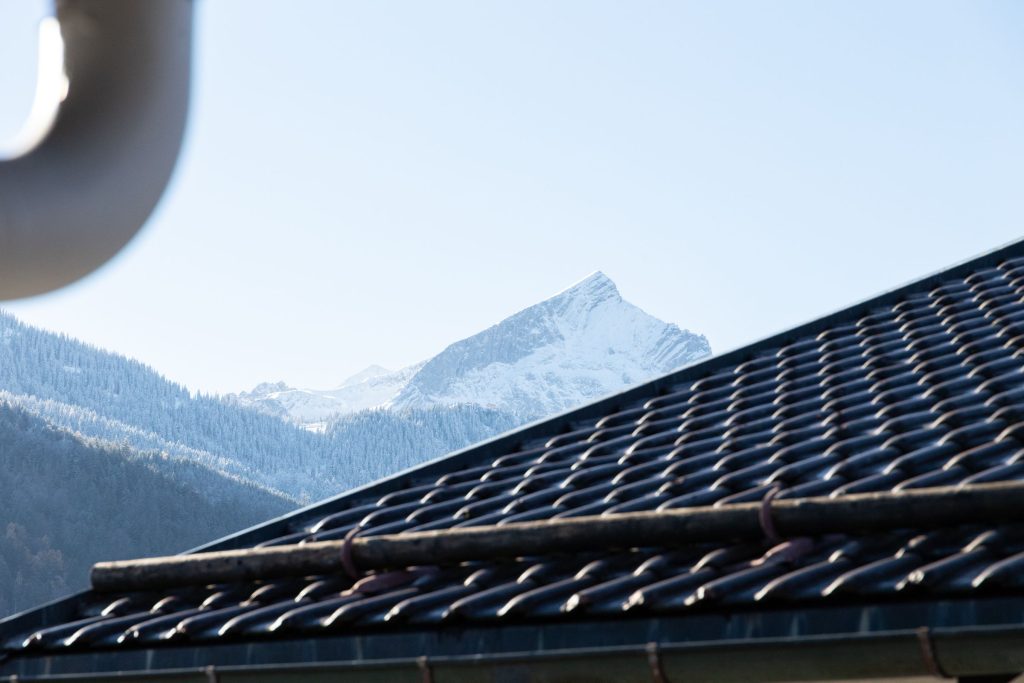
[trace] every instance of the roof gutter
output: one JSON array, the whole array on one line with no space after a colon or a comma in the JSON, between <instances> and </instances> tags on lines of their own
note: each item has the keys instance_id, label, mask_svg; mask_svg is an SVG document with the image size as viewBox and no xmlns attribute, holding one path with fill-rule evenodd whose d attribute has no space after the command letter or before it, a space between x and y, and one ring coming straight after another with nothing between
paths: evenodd
<instances>
[{"instance_id":1,"label":"roof gutter","mask_svg":"<svg viewBox=\"0 0 1024 683\"><path fill-rule=\"evenodd\" d=\"M171 176L181 147L189 98L193 0L57 0L56 19L44 20L40 35L40 77L35 108L29 122L30 134L14 157L0 162L0 300L46 293L85 276L114 256L138 231L154 209Z\"/></svg>"},{"instance_id":2,"label":"roof gutter","mask_svg":"<svg viewBox=\"0 0 1024 683\"><path fill-rule=\"evenodd\" d=\"M611 648L592 648L544 652L485 655L316 664L231 666L132 672L129 679L177 682L291 681L344 683L348 681L429 681L437 683L491 682L496 680L561 682L567 681L668 683L672 681L702 680L720 683L748 683L755 671L757 681L815 681L911 677L962 678L982 676L1012 676L1024 670L1024 630L1017 627L953 629L917 629L865 635L759 639L712 643L698 642ZM79 683L110 680L112 672L100 674L18 676L19 682L73 680Z\"/></svg>"}]
</instances>

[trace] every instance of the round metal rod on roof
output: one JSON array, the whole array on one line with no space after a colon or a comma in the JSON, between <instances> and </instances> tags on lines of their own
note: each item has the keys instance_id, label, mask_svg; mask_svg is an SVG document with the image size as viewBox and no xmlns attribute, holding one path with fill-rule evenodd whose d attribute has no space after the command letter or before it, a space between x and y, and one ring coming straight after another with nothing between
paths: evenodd
<instances>
[{"instance_id":1,"label":"round metal rod on roof","mask_svg":"<svg viewBox=\"0 0 1024 683\"><path fill-rule=\"evenodd\" d=\"M413 566L450 564L464 561L646 547L677 547L700 542L765 539L762 503L749 503L714 507L702 507L562 519L354 538L347 541L329 541L122 561L96 563L90 572L94 591L133 591L178 586L343 573L343 551L348 543L352 559L361 570L402 568ZM779 535L788 538L836 533L862 534L902 528L923 529L982 522L995 524L1024 521L1024 482L999 483L798 499L776 499L769 510Z\"/></svg>"}]
</instances>

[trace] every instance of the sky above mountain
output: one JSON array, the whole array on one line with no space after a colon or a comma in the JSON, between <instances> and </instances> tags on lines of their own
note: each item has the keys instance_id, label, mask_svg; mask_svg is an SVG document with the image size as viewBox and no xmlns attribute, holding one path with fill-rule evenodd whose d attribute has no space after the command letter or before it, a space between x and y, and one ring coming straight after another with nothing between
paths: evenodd
<instances>
[{"instance_id":1,"label":"sky above mountain","mask_svg":"<svg viewBox=\"0 0 1024 683\"><path fill-rule=\"evenodd\" d=\"M198 3L194 103L185 151L170 190L144 234L104 270L65 292L9 306L22 319L128 354L199 390L238 392L274 375L298 386L320 386L376 363L392 368L408 366L599 269L620 284L623 296L658 318L701 331L719 352L806 320L1018 237L1024 216L1019 180L1024 170L1024 5L1018 2L678 3L596 1L477 3L455 1L367 3L330 0L220 0ZM31 102L34 20L43 0L1 0L0 13L0 138L13 134Z\"/></svg>"}]
</instances>

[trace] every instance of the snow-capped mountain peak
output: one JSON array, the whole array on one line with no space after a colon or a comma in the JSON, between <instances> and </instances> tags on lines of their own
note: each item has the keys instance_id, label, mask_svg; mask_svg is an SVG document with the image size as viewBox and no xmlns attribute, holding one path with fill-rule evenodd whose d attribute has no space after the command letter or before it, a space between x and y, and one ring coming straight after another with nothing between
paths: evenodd
<instances>
[{"instance_id":1,"label":"snow-capped mountain peak","mask_svg":"<svg viewBox=\"0 0 1024 683\"><path fill-rule=\"evenodd\" d=\"M428 361L393 372L375 365L351 377L334 390L320 391L273 387L274 391L252 391L238 397L275 412L280 408L299 422L318 422L331 415L378 407L398 410L469 404L507 411L524 420L564 410L681 367L711 353L706 338L657 319L622 298L613 280L598 270L568 288L468 338L455 342Z\"/></svg>"},{"instance_id":2,"label":"snow-capped mountain peak","mask_svg":"<svg viewBox=\"0 0 1024 683\"><path fill-rule=\"evenodd\" d=\"M611 279L599 271L558 294L516 314L478 334L455 343L426 363L390 405L405 408L468 403L502 408L527 418L534 418L569 408L672 370L708 354L711 350L705 338L654 318L623 299Z\"/></svg>"},{"instance_id":3,"label":"snow-capped mountain peak","mask_svg":"<svg viewBox=\"0 0 1024 683\"><path fill-rule=\"evenodd\" d=\"M615 283L606 275L602 271L598 270L569 287L555 295L548 300L561 299L583 299L593 302L609 300L621 301L621 296Z\"/></svg>"}]
</instances>

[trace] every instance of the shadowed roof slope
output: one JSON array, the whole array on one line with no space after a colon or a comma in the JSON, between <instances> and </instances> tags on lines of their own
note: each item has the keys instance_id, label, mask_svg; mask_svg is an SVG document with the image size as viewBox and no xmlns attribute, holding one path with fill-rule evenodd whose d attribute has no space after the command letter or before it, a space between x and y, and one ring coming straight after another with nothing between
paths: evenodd
<instances>
[{"instance_id":1,"label":"shadowed roof slope","mask_svg":"<svg viewBox=\"0 0 1024 683\"><path fill-rule=\"evenodd\" d=\"M1024 244L1016 244L826 318L361 489L209 546L229 548L343 538L355 528L363 535L758 501L773 489L784 499L1024 479ZM567 627L548 633L549 643L589 646L642 642L871 631L905 627L1019 623L1021 612L1008 601L1024 589L1024 528L1018 525L979 524L930 530L901 529L868 537L834 534L799 543L727 542L571 556L545 556L388 572L355 582L343 575L109 595L87 593L0 624L9 661L0 672L33 672L29 663L48 656L50 667L78 653L180 652L185 648L274 641L335 643L305 658L368 658L380 653L453 654L535 647L542 628ZM388 644L374 652L369 638ZM285 661L284 650L264 661ZM592 628L614 619L615 629ZM572 627L589 624L590 636Z\"/></svg>"}]
</instances>

